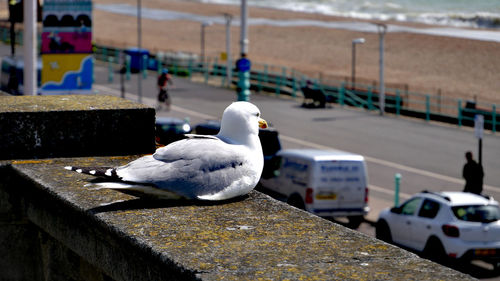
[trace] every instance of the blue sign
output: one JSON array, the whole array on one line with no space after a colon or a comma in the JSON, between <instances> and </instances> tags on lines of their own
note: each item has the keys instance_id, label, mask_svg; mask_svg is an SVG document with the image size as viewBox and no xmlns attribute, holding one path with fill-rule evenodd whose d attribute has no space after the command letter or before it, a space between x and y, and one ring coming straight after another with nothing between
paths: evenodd
<instances>
[{"instance_id":1,"label":"blue sign","mask_svg":"<svg viewBox=\"0 0 500 281\"><path fill-rule=\"evenodd\" d=\"M251 67L251 61L246 58L241 58L236 61L236 66L238 70L238 71L245 72L249 71Z\"/></svg>"}]
</instances>

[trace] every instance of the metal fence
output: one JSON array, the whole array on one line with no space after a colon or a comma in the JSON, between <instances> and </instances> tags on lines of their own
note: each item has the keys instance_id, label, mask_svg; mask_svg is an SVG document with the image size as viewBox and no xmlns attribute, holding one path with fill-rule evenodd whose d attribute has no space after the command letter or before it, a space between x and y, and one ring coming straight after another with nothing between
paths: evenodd
<instances>
[{"instance_id":1,"label":"metal fence","mask_svg":"<svg viewBox=\"0 0 500 281\"><path fill-rule=\"evenodd\" d=\"M345 79L337 79L320 75L306 75L296 70L285 67L259 63L253 63L250 75L251 90L261 92L269 92L278 95L286 95L295 98L307 98L302 90L307 84L320 93L326 102L339 104L341 106L353 106L372 111L380 111L380 105L378 88L375 82L371 84L359 83L352 84ZM385 105L384 112L424 119L449 123L461 126L474 126L474 118L476 114L484 115L484 128L496 132L500 127L500 115L495 104L478 101L465 100L409 91L404 85L400 85L396 88L386 87L385 92ZM238 76L235 69L231 69L231 81L227 81L227 66L225 61L220 61L216 58L207 58L203 61L199 60L198 56L179 52L175 53L165 53L149 54L141 58L143 69L133 69L130 55L125 55L126 50L107 46L93 45L95 59L108 63L110 80L117 65L127 74L128 80L132 71L140 71L146 77L148 69L160 72L163 67L168 68L171 74L191 78L200 76L205 83L217 79L221 86L235 85ZM10 42L9 28L0 27L0 35L3 42ZM17 38L21 39L22 35L18 34ZM23 43L19 39L17 43Z\"/></svg>"},{"instance_id":2,"label":"metal fence","mask_svg":"<svg viewBox=\"0 0 500 281\"><path fill-rule=\"evenodd\" d=\"M251 90L260 92L264 91L278 95L286 95L296 98L306 98L303 93L302 88L309 84L324 95L326 102L336 103L342 106L352 106L380 112L379 94L377 85L371 85L359 83L354 84L344 81L329 79L324 77L312 78L296 70L290 68L258 63L253 63L250 75ZM407 86L398 88L385 88L385 105L384 112L424 119L428 121L436 121L445 122L462 126L473 126L475 114L480 114L484 116L484 128L496 132L500 127L500 118L497 109L496 104L445 97L438 95L425 94L408 91ZM232 80L227 82L227 66L225 61L220 61L216 58L207 58L202 63L197 56L183 53L168 53L145 56L143 65L159 72L161 67L167 67L172 74L191 78L195 75L201 76L205 83L218 78L221 86L236 84L237 74L236 70L232 69ZM94 51L97 60L118 62L124 50L96 45Z\"/></svg>"}]
</instances>

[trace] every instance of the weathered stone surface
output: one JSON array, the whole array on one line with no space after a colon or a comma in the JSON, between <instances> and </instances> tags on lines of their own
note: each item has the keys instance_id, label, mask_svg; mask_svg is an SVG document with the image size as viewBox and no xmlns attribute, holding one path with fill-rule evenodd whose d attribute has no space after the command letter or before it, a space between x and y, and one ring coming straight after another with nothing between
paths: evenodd
<instances>
[{"instance_id":1,"label":"weathered stone surface","mask_svg":"<svg viewBox=\"0 0 500 281\"><path fill-rule=\"evenodd\" d=\"M192 279L215 280L256 280L260 279L293 280L472 280L468 276L420 258L413 254L286 205L258 192L251 192L248 196L220 203L208 203L181 200L175 201L145 201L113 190L95 189L86 185L92 182L92 177L67 171L62 168L67 165L92 166L113 166L131 161L129 157L102 158L51 159L36 161L13 161L11 169L2 169L2 173L13 175L7 184L1 185L10 195L24 197L24 207L28 220L110 277L117 280L183 280Z\"/></svg>"},{"instance_id":2,"label":"weathered stone surface","mask_svg":"<svg viewBox=\"0 0 500 281\"><path fill-rule=\"evenodd\" d=\"M65 95L63 96L0 96L0 159L27 159L57 157L99 156L126 155L154 152L154 123L155 113L153 108L116 97L97 95Z\"/></svg>"}]
</instances>

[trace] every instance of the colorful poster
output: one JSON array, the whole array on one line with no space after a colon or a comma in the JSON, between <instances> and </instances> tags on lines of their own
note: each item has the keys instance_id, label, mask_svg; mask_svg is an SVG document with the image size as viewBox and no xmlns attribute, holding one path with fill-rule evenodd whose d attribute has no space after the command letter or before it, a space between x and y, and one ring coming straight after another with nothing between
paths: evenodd
<instances>
[{"instance_id":1,"label":"colorful poster","mask_svg":"<svg viewBox=\"0 0 500 281\"><path fill-rule=\"evenodd\" d=\"M93 56L90 54L46 54L42 56L42 86L41 90L42 94L80 94L91 93L93 76Z\"/></svg>"},{"instance_id":2,"label":"colorful poster","mask_svg":"<svg viewBox=\"0 0 500 281\"><path fill-rule=\"evenodd\" d=\"M93 66L92 55L92 4L91 0L45 0L43 12L43 24L41 48L42 60L42 65L41 94L66 94L91 93L92 85Z\"/></svg>"},{"instance_id":3,"label":"colorful poster","mask_svg":"<svg viewBox=\"0 0 500 281\"><path fill-rule=\"evenodd\" d=\"M41 50L43 54L58 53L92 53L91 32L59 32L55 31L53 32L42 32L42 41Z\"/></svg>"}]
</instances>

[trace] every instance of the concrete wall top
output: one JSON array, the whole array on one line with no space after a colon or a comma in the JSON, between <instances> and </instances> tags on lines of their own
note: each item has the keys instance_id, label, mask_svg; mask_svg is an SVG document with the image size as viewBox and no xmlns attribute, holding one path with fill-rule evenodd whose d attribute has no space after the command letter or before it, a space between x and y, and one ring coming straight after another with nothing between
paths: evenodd
<instances>
[{"instance_id":1,"label":"concrete wall top","mask_svg":"<svg viewBox=\"0 0 500 281\"><path fill-rule=\"evenodd\" d=\"M255 191L246 196L229 201L214 203L180 200L148 201L112 190L92 188L93 177L64 170L66 165L87 166L116 166L130 161L134 157L99 157L16 161L1 171L10 175L8 184L4 184L11 192L24 198L28 219L116 280L260 280L423 280L472 280L469 276L420 258L414 254L294 208Z\"/></svg>"},{"instance_id":2,"label":"concrete wall top","mask_svg":"<svg viewBox=\"0 0 500 281\"><path fill-rule=\"evenodd\" d=\"M26 159L60 157L101 156L124 155L144 153L153 153L155 146L154 135L155 109L137 103L116 97L97 95L63 95L61 96L0 96L0 159Z\"/></svg>"}]
</instances>

